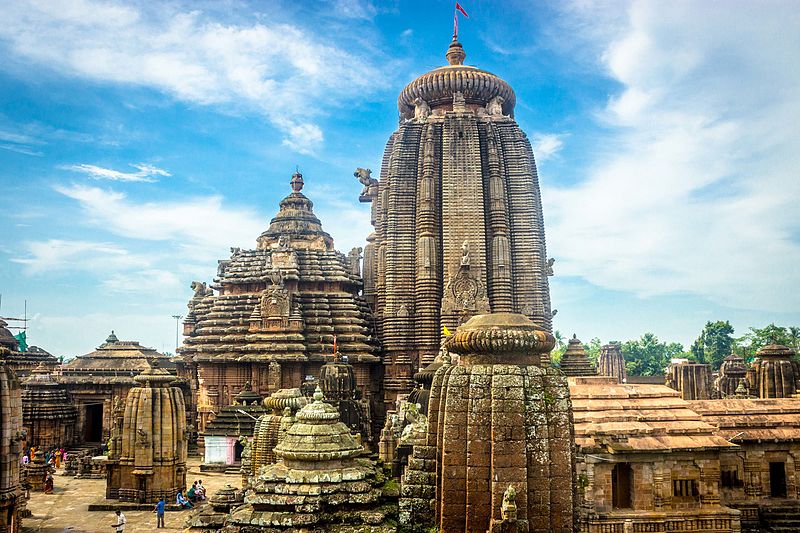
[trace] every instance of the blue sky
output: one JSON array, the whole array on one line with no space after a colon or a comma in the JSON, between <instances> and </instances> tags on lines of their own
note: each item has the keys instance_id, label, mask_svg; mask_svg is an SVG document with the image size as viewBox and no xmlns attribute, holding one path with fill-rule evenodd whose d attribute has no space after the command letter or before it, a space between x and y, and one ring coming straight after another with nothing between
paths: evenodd
<instances>
[{"instance_id":1,"label":"blue sky","mask_svg":"<svg viewBox=\"0 0 800 533\"><path fill-rule=\"evenodd\" d=\"M342 252L362 243L369 230L368 208L356 201L360 186L351 175L356 166L378 169L385 141L397 125L396 96L413 77L442 64L452 28L452 2L183 2L5 1L0 1L0 224L0 316L19 316L27 298L31 342L67 358L93 349L113 328L119 336L167 351L174 349L175 322L170 315L184 313L192 279L210 281L231 246L252 247L287 193L290 174L299 164L318 215ZM664 339L689 344L707 320L730 319L739 334L749 326L800 324L800 178L800 14L793 2L466 2L470 18L460 24L468 62L502 76L517 92L516 118L533 142L541 177L549 255L556 258L552 290L556 329L585 339L624 340L651 330Z\"/></svg>"}]
</instances>

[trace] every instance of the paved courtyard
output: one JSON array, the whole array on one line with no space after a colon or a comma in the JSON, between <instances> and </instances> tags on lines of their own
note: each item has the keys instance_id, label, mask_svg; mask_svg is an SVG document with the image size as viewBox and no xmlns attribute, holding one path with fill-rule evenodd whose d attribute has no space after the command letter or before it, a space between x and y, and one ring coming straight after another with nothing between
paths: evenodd
<instances>
[{"instance_id":1,"label":"paved courtyard","mask_svg":"<svg viewBox=\"0 0 800 533\"><path fill-rule=\"evenodd\" d=\"M105 479L76 479L57 472L54 476L55 480L54 494L49 495L39 492L32 492L28 508L34 515L23 520L23 533L107 533L115 531L110 527L117 522L113 511L87 511L88 505L102 501L105 494ZM156 530L155 525L155 514L148 511L124 511L127 521L126 533L135 533L153 531L184 531L189 511L167 511L165 518L166 529ZM188 464L187 484L201 478L209 496L228 483L236 487L240 486L241 480L240 476L214 473L199 472L200 459L190 457Z\"/></svg>"}]
</instances>

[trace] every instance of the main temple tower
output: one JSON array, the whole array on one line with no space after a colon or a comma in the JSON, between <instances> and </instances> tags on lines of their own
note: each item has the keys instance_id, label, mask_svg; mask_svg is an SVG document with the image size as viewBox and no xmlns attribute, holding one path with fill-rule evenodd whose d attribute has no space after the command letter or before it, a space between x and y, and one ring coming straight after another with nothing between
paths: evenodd
<instances>
[{"instance_id":1,"label":"main temple tower","mask_svg":"<svg viewBox=\"0 0 800 533\"><path fill-rule=\"evenodd\" d=\"M400 125L388 141L382 163L380 180L363 179L362 201L371 202L374 233L369 236L365 254L365 295L374 308L379 335L383 343L387 400L410 389L412 373L433 360L440 348L443 325L452 330L474 315L491 312L523 313L548 332L552 327L542 209L536 165L529 140L514 119L515 94L510 85L492 73L464 64L466 53L455 37L445 54L449 64L422 75L407 85L398 98Z\"/></svg>"}]
</instances>

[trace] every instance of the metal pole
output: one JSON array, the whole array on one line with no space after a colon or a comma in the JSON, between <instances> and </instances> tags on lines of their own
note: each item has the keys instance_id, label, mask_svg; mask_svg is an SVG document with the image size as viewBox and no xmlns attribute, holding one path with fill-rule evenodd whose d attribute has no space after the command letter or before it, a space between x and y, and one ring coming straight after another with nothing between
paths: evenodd
<instances>
[{"instance_id":1,"label":"metal pole","mask_svg":"<svg viewBox=\"0 0 800 533\"><path fill-rule=\"evenodd\" d=\"M179 321L182 317L182 315L172 315L172 316L176 321L176 325L175 344L176 348L175 349L175 355L177 355L177 351L179 347Z\"/></svg>"}]
</instances>

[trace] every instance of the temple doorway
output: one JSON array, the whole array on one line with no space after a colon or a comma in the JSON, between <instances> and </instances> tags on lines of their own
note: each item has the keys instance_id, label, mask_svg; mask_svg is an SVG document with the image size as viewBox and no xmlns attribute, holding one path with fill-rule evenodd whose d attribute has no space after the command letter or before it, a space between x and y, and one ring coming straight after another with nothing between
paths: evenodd
<instances>
[{"instance_id":1,"label":"temple doorway","mask_svg":"<svg viewBox=\"0 0 800 533\"><path fill-rule=\"evenodd\" d=\"M234 461L237 462L241 461L242 453L244 448L242 444L242 443L237 440L235 443L234 450Z\"/></svg>"},{"instance_id":2,"label":"temple doorway","mask_svg":"<svg viewBox=\"0 0 800 533\"><path fill-rule=\"evenodd\" d=\"M785 498L787 494L785 462L769 462L770 470L770 493L772 498Z\"/></svg>"},{"instance_id":3,"label":"temple doorway","mask_svg":"<svg viewBox=\"0 0 800 533\"><path fill-rule=\"evenodd\" d=\"M84 442L102 442L103 418L103 404L90 404L85 406L84 419Z\"/></svg>"},{"instance_id":4,"label":"temple doorway","mask_svg":"<svg viewBox=\"0 0 800 533\"><path fill-rule=\"evenodd\" d=\"M612 491L613 507L623 509L628 508L632 508L632 496L631 492L633 485L633 473L630 463L620 463L615 465L612 471Z\"/></svg>"}]
</instances>

